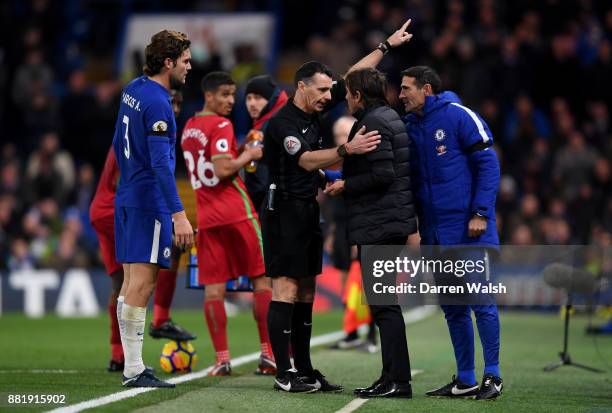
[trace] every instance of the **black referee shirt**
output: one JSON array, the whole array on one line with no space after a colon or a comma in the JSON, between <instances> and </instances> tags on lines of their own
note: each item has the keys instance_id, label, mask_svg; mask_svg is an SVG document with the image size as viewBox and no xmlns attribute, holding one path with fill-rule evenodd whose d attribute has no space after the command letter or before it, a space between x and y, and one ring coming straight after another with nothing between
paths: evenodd
<instances>
[{"instance_id":1,"label":"black referee shirt","mask_svg":"<svg viewBox=\"0 0 612 413\"><path fill-rule=\"evenodd\" d=\"M282 196L295 199L310 199L316 197L319 183L318 171L308 171L299 166L299 158L304 152L322 149L321 122L322 114L317 112L309 115L297 107L291 98L269 121L264 139L264 157L269 168L270 182L276 184L278 193ZM334 83L331 90L332 100L325 106L324 113L331 109L337 104L345 100L346 92L344 82L341 80Z\"/></svg>"}]
</instances>

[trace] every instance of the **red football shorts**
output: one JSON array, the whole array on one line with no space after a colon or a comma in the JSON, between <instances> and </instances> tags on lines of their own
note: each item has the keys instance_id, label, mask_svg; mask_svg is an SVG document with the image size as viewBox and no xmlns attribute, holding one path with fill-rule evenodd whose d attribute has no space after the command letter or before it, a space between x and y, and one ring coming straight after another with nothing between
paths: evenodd
<instances>
[{"instance_id":1,"label":"red football shorts","mask_svg":"<svg viewBox=\"0 0 612 413\"><path fill-rule=\"evenodd\" d=\"M105 218L98 219L92 222L92 225L97 234L103 261L107 274L110 275L118 271L123 269L122 265L117 262L115 254L114 218L114 216L112 215Z\"/></svg>"},{"instance_id":2,"label":"red football shorts","mask_svg":"<svg viewBox=\"0 0 612 413\"><path fill-rule=\"evenodd\" d=\"M259 220L252 219L233 224L198 230L196 242L198 254L198 274L199 282L205 285L222 283L242 275L247 275L250 279L265 274L265 268L263 258Z\"/></svg>"}]
</instances>

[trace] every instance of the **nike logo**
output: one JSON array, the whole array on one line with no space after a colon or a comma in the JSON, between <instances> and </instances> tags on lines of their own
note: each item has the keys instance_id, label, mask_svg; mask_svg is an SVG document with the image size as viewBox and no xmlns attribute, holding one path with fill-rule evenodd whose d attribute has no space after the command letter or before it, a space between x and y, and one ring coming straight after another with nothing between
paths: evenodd
<instances>
[{"instance_id":1,"label":"nike logo","mask_svg":"<svg viewBox=\"0 0 612 413\"><path fill-rule=\"evenodd\" d=\"M128 384L136 380L138 376L135 376L135 377L123 380L122 383L124 385Z\"/></svg>"},{"instance_id":2,"label":"nike logo","mask_svg":"<svg viewBox=\"0 0 612 413\"><path fill-rule=\"evenodd\" d=\"M289 392L291 389L291 382L288 382L286 385L281 383L277 380L275 378L275 383L281 388L285 391Z\"/></svg>"},{"instance_id":3,"label":"nike logo","mask_svg":"<svg viewBox=\"0 0 612 413\"><path fill-rule=\"evenodd\" d=\"M143 336L144 334L144 332L137 332L138 337L139 336Z\"/></svg>"},{"instance_id":4,"label":"nike logo","mask_svg":"<svg viewBox=\"0 0 612 413\"><path fill-rule=\"evenodd\" d=\"M308 128L306 128L302 130L302 133L305 134L308 130Z\"/></svg>"},{"instance_id":5,"label":"nike logo","mask_svg":"<svg viewBox=\"0 0 612 413\"><path fill-rule=\"evenodd\" d=\"M501 385L494 384L495 389L496 389L500 394L503 387L503 384L499 384Z\"/></svg>"},{"instance_id":6,"label":"nike logo","mask_svg":"<svg viewBox=\"0 0 612 413\"><path fill-rule=\"evenodd\" d=\"M459 389L456 385L452 387L451 392L454 395L462 395L471 392L479 387L477 386L476 386L464 389Z\"/></svg>"},{"instance_id":7,"label":"nike logo","mask_svg":"<svg viewBox=\"0 0 612 413\"><path fill-rule=\"evenodd\" d=\"M321 388L321 384L318 379L314 379L314 383L312 383L310 382L310 378L307 376L303 376L299 378L306 384L318 390Z\"/></svg>"},{"instance_id":8,"label":"nike logo","mask_svg":"<svg viewBox=\"0 0 612 413\"><path fill-rule=\"evenodd\" d=\"M312 324L312 322L308 323L306 322L305 321L303 325L306 326L311 326Z\"/></svg>"},{"instance_id":9,"label":"nike logo","mask_svg":"<svg viewBox=\"0 0 612 413\"><path fill-rule=\"evenodd\" d=\"M223 128L228 125L230 124L228 123L230 122L226 121L221 123L218 125L218 128Z\"/></svg>"},{"instance_id":10,"label":"nike logo","mask_svg":"<svg viewBox=\"0 0 612 413\"><path fill-rule=\"evenodd\" d=\"M283 330L283 333L288 334L292 333L291 332L291 330Z\"/></svg>"}]
</instances>

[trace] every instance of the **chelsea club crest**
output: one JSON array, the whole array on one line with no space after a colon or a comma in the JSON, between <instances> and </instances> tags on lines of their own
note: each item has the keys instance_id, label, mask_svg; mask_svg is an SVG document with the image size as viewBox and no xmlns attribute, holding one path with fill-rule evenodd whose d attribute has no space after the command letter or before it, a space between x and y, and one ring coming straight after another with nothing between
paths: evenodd
<instances>
[{"instance_id":1,"label":"chelsea club crest","mask_svg":"<svg viewBox=\"0 0 612 413\"><path fill-rule=\"evenodd\" d=\"M446 135L443 129L437 129L435 132L434 137L436 141L443 141Z\"/></svg>"}]
</instances>

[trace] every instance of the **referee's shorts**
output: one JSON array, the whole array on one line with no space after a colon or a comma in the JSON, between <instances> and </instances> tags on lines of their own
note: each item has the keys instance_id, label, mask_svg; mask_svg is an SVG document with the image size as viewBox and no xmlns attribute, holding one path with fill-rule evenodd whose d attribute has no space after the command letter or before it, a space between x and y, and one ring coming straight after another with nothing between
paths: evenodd
<instances>
[{"instance_id":1,"label":"referee's shorts","mask_svg":"<svg viewBox=\"0 0 612 413\"><path fill-rule=\"evenodd\" d=\"M284 276L297 279L305 277L316 276L322 272L322 257L323 239L320 223L319 206L316 199L308 200L302 200L292 199L288 200L278 197L275 201L275 209L271 211L265 208L265 201L261 209L260 217L262 228L262 232L266 273L270 277Z\"/></svg>"}]
</instances>

